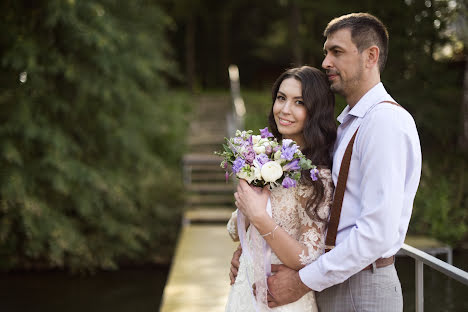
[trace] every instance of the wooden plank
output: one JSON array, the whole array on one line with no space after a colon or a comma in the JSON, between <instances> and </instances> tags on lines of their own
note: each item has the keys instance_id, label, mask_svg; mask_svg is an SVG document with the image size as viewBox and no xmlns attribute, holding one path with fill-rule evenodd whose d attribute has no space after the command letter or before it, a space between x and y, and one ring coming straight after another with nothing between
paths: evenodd
<instances>
[{"instance_id":1,"label":"wooden plank","mask_svg":"<svg viewBox=\"0 0 468 312\"><path fill-rule=\"evenodd\" d=\"M232 205L234 202L234 198L233 194L223 194L211 195L213 194L205 195L195 194L193 195L188 195L187 202L188 205L200 205L204 204L213 205Z\"/></svg>"},{"instance_id":2,"label":"wooden plank","mask_svg":"<svg viewBox=\"0 0 468 312\"><path fill-rule=\"evenodd\" d=\"M226 303L230 288L228 276L232 254L237 246L229 237L225 226L217 225L190 225L183 228L177 247L175 256L164 292L160 312L197 312L201 311L208 312L223 311Z\"/></svg>"},{"instance_id":3,"label":"wooden plank","mask_svg":"<svg viewBox=\"0 0 468 312\"><path fill-rule=\"evenodd\" d=\"M231 217L232 213L235 209L234 208L220 207L215 207L211 208L203 207L204 208L190 209L184 213L184 219L190 222L227 222Z\"/></svg>"},{"instance_id":4,"label":"wooden plank","mask_svg":"<svg viewBox=\"0 0 468 312\"><path fill-rule=\"evenodd\" d=\"M232 184L228 184L221 182L222 183L217 182L219 183L194 183L190 184L187 186L187 190L191 192L210 193L216 194L221 193L227 193L232 197L235 190L233 185Z\"/></svg>"}]
</instances>

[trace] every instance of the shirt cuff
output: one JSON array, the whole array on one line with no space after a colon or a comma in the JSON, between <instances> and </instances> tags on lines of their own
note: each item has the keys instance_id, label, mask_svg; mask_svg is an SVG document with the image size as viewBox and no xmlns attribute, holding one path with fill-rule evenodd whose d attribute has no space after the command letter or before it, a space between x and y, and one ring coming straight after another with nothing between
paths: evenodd
<instances>
[{"instance_id":1,"label":"shirt cuff","mask_svg":"<svg viewBox=\"0 0 468 312\"><path fill-rule=\"evenodd\" d=\"M299 275L302 282L311 289L315 291L321 291L324 289L329 287L325 277L321 272L319 267L320 265L320 259L317 259L316 261L306 266L299 271Z\"/></svg>"}]
</instances>

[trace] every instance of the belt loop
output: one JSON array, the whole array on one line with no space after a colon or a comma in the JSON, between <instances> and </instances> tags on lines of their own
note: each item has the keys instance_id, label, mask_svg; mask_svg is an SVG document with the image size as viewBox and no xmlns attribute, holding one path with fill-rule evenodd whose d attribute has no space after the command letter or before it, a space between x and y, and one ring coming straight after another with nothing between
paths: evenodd
<instances>
[{"instance_id":1,"label":"belt loop","mask_svg":"<svg viewBox=\"0 0 468 312\"><path fill-rule=\"evenodd\" d=\"M372 268L371 269L372 273L375 273L376 269L376 262L373 262L372 264Z\"/></svg>"}]
</instances>

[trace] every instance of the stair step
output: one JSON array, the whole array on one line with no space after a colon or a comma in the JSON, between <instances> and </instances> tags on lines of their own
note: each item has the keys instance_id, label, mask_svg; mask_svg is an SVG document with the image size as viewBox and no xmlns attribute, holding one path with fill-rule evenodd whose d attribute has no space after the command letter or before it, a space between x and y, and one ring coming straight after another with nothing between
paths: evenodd
<instances>
[{"instance_id":1,"label":"stair step","mask_svg":"<svg viewBox=\"0 0 468 312\"><path fill-rule=\"evenodd\" d=\"M187 190L191 192L208 193L227 193L231 195L231 197L234 191L234 187L232 184L220 183L193 183L186 186Z\"/></svg>"},{"instance_id":2,"label":"stair step","mask_svg":"<svg viewBox=\"0 0 468 312\"><path fill-rule=\"evenodd\" d=\"M184 155L183 160L184 164L193 166L194 165L198 165L215 164L219 165L220 164L222 159L221 157L214 154L213 152L208 154L204 153L192 153Z\"/></svg>"},{"instance_id":3,"label":"stair step","mask_svg":"<svg viewBox=\"0 0 468 312\"><path fill-rule=\"evenodd\" d=\"M184 213L184 219L190 222L227 222L231 218L233 210L235 209L222 207L223 208L206 208L190 209Z\"/></svg>"},{"instance_id":4,"label":"stair step","mask_svg":"<svg viewBox=\"0 0 468 312\"><path fill-rule=\"evenodd\" d=\"M223 170L217 166L216 171L217 172L212 172L211 170L208 172L192 171L191 175L191 179L192 183L203 182L214 182L225 183L225 175L224 171L220 171Z\"/></svg>"},{"instance_id":5,"label":"stair step","mask_svg":"<svg viewBox=\"0 0 468 312\"><path fill-rule=\"evenodd\" d=\"M191 206L196 205L229 205L234 206L234 198L233 194L189 194L187 197L187 204Z\"/></svg>"}]
</instances>

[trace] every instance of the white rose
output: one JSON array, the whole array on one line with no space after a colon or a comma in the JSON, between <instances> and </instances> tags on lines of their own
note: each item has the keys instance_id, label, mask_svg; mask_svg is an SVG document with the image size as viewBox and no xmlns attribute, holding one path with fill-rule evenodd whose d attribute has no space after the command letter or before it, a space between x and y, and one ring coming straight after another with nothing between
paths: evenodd
<instances>
[{"instance_id":1,"label":"white rose","mask_svg":"<svg viewBox=\"0 0 468 312\"><path fill-rule=\"evenodd\" d=\"M261 146L255 145L253 147L254 152L258 155L264 153L265 153L266 149L265 146Z\"/></svg>"},{"instance_id":2,"label":"white rose","mask_svg":"<svg viewBox=\"0 0 468 312\"><path fill-rule=\"evenodd\" d=\"M277 180L282 176L283 172L281 165L279 163L272 161L270 161L263 165L261 169L261 174L265 182L274 182Z\"/></svg>"},{"instance_id":3,"label":"white rose","mask_svg":"<svg viewBox=\"0 0 468 312\"><path fill-rule=\"evenodd\" d=\"M260 135L252 135L252 143L255 144L256 144L260 141L261 137Z\"/></svg>"}]
</instances>

